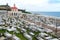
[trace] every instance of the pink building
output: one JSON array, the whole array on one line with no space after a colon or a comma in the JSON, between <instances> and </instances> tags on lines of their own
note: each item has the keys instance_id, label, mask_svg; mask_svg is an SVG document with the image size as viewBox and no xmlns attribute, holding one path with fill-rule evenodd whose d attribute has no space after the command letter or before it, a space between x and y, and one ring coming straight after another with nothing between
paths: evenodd
<instances>
[{"instance_id":1,"label":"pink building","mask_svg":"<svg viewBox=\"0 0 60 40\"><path fill-rule=\"evenodd\" d=\"M15 6L11 7L11 11L8 11L8 16L15 16L15 17L20 15L22 12L20 11L18 11L18 9L15 4L13 5Z\"/></svg>"},{"instance_id":2,"label":"pink building","mask_svg":"<svg viewBox=\"0 0 60 40\"><path fill-rule=\"evenodd\" d=\"M11 11L15 11L13 12L18 11L18 9L15 4L13 5L15 6L11 7Z\"/></svg>"}]
</instances>

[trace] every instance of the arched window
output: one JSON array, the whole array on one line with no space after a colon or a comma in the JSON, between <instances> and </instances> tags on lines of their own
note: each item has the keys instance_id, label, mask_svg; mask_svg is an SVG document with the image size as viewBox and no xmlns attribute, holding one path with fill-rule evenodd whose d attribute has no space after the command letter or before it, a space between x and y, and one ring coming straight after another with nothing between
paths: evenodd
<instances>
[{"instance_id":1,"label":"arched window","mask_svg":"<svg viewBox=\"0 0 60 40\"><path fill-rule=\"evenodd\" d=\"M14 14L15 16L15 13Z\"/></svg>"},{"instance_id":2,"label":"arched window","mask_svg":"<svg viewBox=\"0 0 60 40\"><path fill-rule=\"evenodd\" d=\"M12 13L12 17L13 15L16 16L17 16L17 13Z\"/></svg>"},{"instance_id":3,"label":"arched window","mask_svg":"<svg viewBox=\"0 0 60 40\"><path fill-rule=\"evenodd\" d=\"M17 13L16 14L17 16Z\"/></svg>"},{"instance_id":4,"label":"arched window","mask_svg":"<svg viewBox=\"0 0 60 40\"><path fill-rule=\"evenodd\" d=\"M13 13L12 14L13 16Z\"/></svg>"}]
</instances>

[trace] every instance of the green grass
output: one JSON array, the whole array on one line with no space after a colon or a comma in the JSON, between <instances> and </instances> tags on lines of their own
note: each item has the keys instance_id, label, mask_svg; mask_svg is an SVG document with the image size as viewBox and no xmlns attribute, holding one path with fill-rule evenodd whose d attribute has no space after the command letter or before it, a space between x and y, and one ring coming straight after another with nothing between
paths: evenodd
<instances>
[{"instance_id":1,"label":"green grass","mask_svg":"<svg viewBox=\"0 0 60 40\"><path fill-rule=\"evenodd\" d=\"M32 36L33 39L31 40L37 40L35 36Z\"/></svg>"},{"instance_id":2,"label":"green grass","mask_svg":"<svg viewBox=\"0 0 60 40\"><path fill-rule=\"evenodd\" d=\"M18 33L17 36L21 38L23 40L25 40L23 39L27 40L23 35L21 32L18 36ZM36 35L39 33L41 32L34 32L35 35L33 37L32 35L32 40L37 40L35 36ZM27 33L31 32L29 31L31 30L27 29ZM20 29L17 28L18 32Z\"/></svg>"},{"instance_id":3,"label":"green grass","mask_svg":"<svg viewBox=\"0 0 60 40\"><path fill-rule=\"evenodd\" d=\"M27 37L26 39L22 33L16 33L14 34L22 40L27 40Z\"/></svg>"},{"instance_id":4,"label":"green grass","mask_svg":"<svg viewBox=\"0 0 60 40\"><path fill-rule=\"evenodd\" d=\"M15 33L12 31L6 31L9 33L13 35Z\"/></svg>"},{"instance_id":5,"label":"green grass","mask_svg":"<svg viewBox=\"0 0 60 40\"><path fill-rule=\"evenodd\" d=\"M27 34L28 33L31 31L29 29L25 29L27 30Z\"/></svg>"},{"instance_id":6,"label":"green grass","mask_svg":"<svg viewBox=\"0 0 60 40\"><path fill-rule=\"evenodd\" d=\"M26 40L28 39L24 37L23 33L22 32L21 34L21 30L17 28L17 29L20 33L13 33L22 40Z\"/></svg>"},{"instance_id":7,"label":"green grass","mask_svg":"<svg viewBox=\"0 0 60 40\"><path fill-rule=\"evenodd\" d=\"M34 35L32 40L37 40L35 36L41 32L38 31L33 33L36 35Z\"/></svg>"},{"instance_id":8,"label":"green grass","mask_svg":"<svg viewBox=\"0 0 60 40\"><path fill-rule=\"evenodd\" d=\"M35 36L36 35L39 34L40 32L38 30L37 32L33 32L35 35L33 37L32 35L32 40L37 40ZM27 33L28 33L32 30L27 29Z\"/></svg>"},{"instance_id":9,"label":"green grass","mask_svg":"<svg viewBox=\"0 0 60 40\"><path fill-rule=\"evenodd\" d=\"M27 40L23 35L22 33L16 33L12 31L9 32L8 30L8 32L13 35L15 34L16 36L22 40Z\"/></svg>"},{"instance_id":10,"label":"green grass","mask_svg":"<svg viewBox=\"0 0 60 40\"><path fill-rule=\"evenodd\" d=\"M36 35L40 33L39 31L38 31L33 33Z\"/></svg>"},{"instance_id":11,"label":"green grass","mask_svg":"<svg viewBox=\"0 0 60 40\"><path fill-rule=\"evenodd\" d=\"M4 29L0 29L0 33L5 33L7 31Z\"/></svg>"}]
</instances>

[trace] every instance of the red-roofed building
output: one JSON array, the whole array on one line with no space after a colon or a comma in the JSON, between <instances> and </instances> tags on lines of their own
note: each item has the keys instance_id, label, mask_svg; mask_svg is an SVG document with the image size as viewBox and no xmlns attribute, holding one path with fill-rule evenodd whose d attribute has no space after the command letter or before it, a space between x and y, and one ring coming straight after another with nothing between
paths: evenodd
<instances>
[{"instance_id":1,"label":"red-roofed building","mask_svg":"<svg viewBox=\"0 0 60 40\"><path fill-rule=\"evenodd\" d=\"M15 16L15 17L20 15L22 12L20 11L18 11L18 9L15 4L13 5L15 6L11 7L11 11L8 11L8 16Z\"/></svg>"},{"instance_id":2,"label":"red-roofed building","mask_svg":"<svg viewBox=\"0 0 60 40\"><path fill-rule=\"evenodd\" d=\"M11 7L11 11L18 11L18 9L15 4L13 5L15 6Z\"/></svg>"}]
</instances>

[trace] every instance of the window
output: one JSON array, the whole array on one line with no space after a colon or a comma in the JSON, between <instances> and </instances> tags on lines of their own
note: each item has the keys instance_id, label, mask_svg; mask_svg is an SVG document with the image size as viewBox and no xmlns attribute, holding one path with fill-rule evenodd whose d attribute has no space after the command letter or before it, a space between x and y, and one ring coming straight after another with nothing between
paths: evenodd
<instances>
[{"instance_id":1,"label":"window","mask_svg":"<svg viewBox=\"0 0 60 40\"><path fill-rule=\"evenodd\" d=\"M17 16L17 13L16 14Z\"/></svg>"},{"instance_id":2,"label":"window","mask_svg":"<svg viewBox=\"0 0 60 40\"><path fill-rule=\"evenodd\" d=\"M13 16L13 13L12 14Z\"/></svg>"},{"instance_id":3,"label":"window","mask_svg":"<svg viewBox=\"0 0 60 40\"><path fill-rule=\"evenodd\" d=\"M18 13L14 13L15 17L17 14Z\"/></svg>"},{"instance_id":4,"label":"window","mask_svg":"<svg viewBox=\"0 0 60 40\"><path fill-rule=\"evenodd\" d=\"M15 13L14 14L15 16Z\"/></svg>"}]
</instances>

